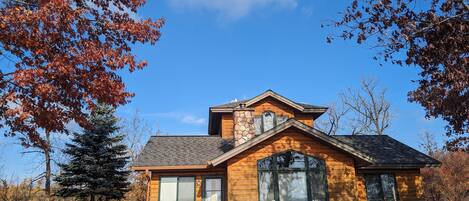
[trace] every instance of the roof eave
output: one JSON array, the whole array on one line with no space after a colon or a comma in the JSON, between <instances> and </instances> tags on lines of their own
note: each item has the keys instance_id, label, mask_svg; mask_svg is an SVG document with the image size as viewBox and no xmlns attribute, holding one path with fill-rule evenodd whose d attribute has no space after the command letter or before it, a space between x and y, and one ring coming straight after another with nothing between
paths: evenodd
<instances>
[{"instance_id":1,"label":"roof eave","mask_svg":"<svg viewBox=\"0 0 469 201\"><path fill-rule=\"evenodd\" d=\"M210 110L211 114L212 112L217 113L230 113L234 111L234 109L233 108L219 107L211 107ZM306 113L324 113L329 109L327 108L305 108L299 111Z\"/></svg>"},{"instance_id":2,"label":"roof eave","mask_svg":"<svg viewBox=\"0 0 469 201\"><path fill-rule=\"evenodd\" d=\"M267 91L249 100L245 103L247 107L255 103L268 97L272 97L294 108L300 111L304 111L305 108L302 106L292 101L291 100L276 93L271 90L267 90Z\"/></svg>"},{"instance_id":3,"label":"roof eave","mask_svg":"<svg viewBox=\"0 0 469 201\"><path fill-rule=\"evenodd\" d=\"M210 166L206 165L177 165L173 166L133 166L130 168L134 171L138 171L155 170L193 170L206 169Z\"/></svg>"},{"instance_id":4,"label":"roof eave","mask_svg":"<svg viewBox=\"0 0 469 201\"><path fill-rule=\"evenodd\" d=\"M310 127L294 119L290 119L284 123L249 141L248 141L241 145L212 160L208 161L208 165L216 166L259 143L291 127L295 127L303 131L312 135L320 140L330 144L344 151L349 153L362 160L371 163L375 163L373 158L362 153L350 146L345 144L338 140L325 135L321 135L320 131Z\"/></svg>"},{"instance_id":5,"label":"roof eave","mask_svg":"<svg viewBox=\"0 0 469 201\"><path fill-rule=\"evenodd\" d=\"M329 109L327 108L306 108L301 112L308 113L324 113Z\"/></svg>"},{"instance_id":6,"label":"roof eave","mask_svg":"<svg viewBox=\"0 0 469 201\"><path fill-rule=\"evenodd\" d=\"M417 164L419 163L406 164L400 163L402 164L375 164L367 166L360 167L358 168L362 170L381 169L413 169L428 168L432 168L439 167L442 165L439 163L425 163Z\"/></svg>"},{"instance_id":7,"label":"roof eave","mask_svg":"<svg viewBox=\"0 0 469 201\"><path fill-rule=\"evenodd\" d=\"M214 107L210 107L210 112L221 113L228 113L233 112L233 108L224 108L226 107L220 108Z\"/></svg>"},{"instance_id":8,"label":"roof eave","mask_svg":"<svg viewBox=\"0 0 469 201\"><path fill-rule=\"evenodd\" d=\"M309 108L295 102L271 90L268 90L263 93L255 97L245 101L244 103L247 107L255 103L268 97L271 97L276 99L298 110L299 111L306 113L322 113L326 112L328 108L326 107ZM221 106L212 106L214 107L210 107L210 111L213 112L233 112L233 108L234 109L240 106L237 106L233 107Z\"/></svg>"}]
</instances>

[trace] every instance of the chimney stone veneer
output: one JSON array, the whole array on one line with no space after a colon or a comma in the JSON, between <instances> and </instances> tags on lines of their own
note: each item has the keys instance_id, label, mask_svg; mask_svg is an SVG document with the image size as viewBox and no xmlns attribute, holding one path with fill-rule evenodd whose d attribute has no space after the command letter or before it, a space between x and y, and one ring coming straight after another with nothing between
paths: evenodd
<instances>
[{"instance_id":1,"label":"chimney stone veneer","mask_svg":"<svg viewBox=\"0 0 469 201\"><path fill-rule=\"evenodd\" d=\"M251 139L255 136L254 115L254 108L247 108L243 105L241 105L241 107L234 110L233 112L234 126L233 133L235 142L235 146L238 146L246 142Z\"/></svg>"}]
</instances>

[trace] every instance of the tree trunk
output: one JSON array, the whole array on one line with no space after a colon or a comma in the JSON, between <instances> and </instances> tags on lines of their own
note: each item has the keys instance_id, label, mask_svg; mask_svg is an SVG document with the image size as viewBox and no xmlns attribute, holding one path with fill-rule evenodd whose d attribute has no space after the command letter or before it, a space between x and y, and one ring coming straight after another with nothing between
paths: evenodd
<instances>
[{"instance_id":1,"label":"tree trunk","mask_svg":"<svg viewBox=\"0 0 469 201\"><path fill-rule=\"evenodd\" d=\"M45 176L45 189L46 195L48 200L50 200L51 192L51 168L50 147L50 134L48 133L46 133L46 146L44 149L45 161L46 165Z\"/></svg>"},{"instance_id":2,"label":"tree trunk","mask_svg":"<svg viewBox=\"0 0 469 201\"><path fill-rule=\"evenodd\" d=\"M90 196L90 201L95 201L95 196L93 195Z\"/></svg>"}]
</instances>

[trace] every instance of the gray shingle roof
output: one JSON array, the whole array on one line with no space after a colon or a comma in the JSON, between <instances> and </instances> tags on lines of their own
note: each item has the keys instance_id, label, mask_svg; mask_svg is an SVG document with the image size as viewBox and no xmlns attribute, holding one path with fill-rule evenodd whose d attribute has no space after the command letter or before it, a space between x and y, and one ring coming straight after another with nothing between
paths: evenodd
<instances>
[{"instance_id":1,"label":"gray shingle roof","mask_svg":"<svg viewBox=\"0 0 469 201\"><path fill-rule=\"evenodd\" d=\"M405 164L430 164L435 165L440 164L440 162L398 141L386 135L379 136L377 135L336 135L331 137L333 137L360 150L375 159L378 165Z\"/></svg>"},{"instance_id":2,"label":"gray shingle roof","mask_svg":"<svg viewBox=\"0 0 469 201\"><path fill-rule=\"evenodd\" d=\"M166 166L189 165L206 165L207 162L227 152L234 148L232 142L224 140L218 136L152 136L149 141L136 161L134 166ZM331 136L375 159L377 165L403 165L407 164L420 165L430 164L431 165L438 165L440 162L400 142L386 135L381 136L373 135L336 135Z\"/></svg>"},{"instance_id":3,"label":"gray shingle roof","mask_svg":"<svg viewBox=\"0 0 469 201\"><path fill-rule=\"evenodd\" d=\"M249 99L245 100L243 100L233 101L229 103L225 103L220 105L212 106L214 108L233 108L238 106L243 103L247 102Z\"/></svg>"},{"instance_id":4,"label":"gray shingle roof","mask_svg":"<svg viewBox=\"0 0 469 201\"><path fill-rule=\"evenodd\" d=\"M163 166L186 165L206 165L208 161L224 153L232 148L232 144L218 136L152 136L135 162L134 166Z\"/></svg>"}]
</instances>

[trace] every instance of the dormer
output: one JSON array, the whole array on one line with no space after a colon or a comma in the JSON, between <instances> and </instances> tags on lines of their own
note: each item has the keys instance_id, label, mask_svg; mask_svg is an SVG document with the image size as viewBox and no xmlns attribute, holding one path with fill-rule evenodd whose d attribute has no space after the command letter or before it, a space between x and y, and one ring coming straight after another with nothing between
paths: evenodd
<instances>
[{"instance_id":1,"label":"dormer","mask_svg":"<svg viewBox=\"0 0 469 201\"><path fill-rule=\"evenodd\" d=\"M208 133L211 135L219 135L223 138L228 140L233 138L237 143L240 139L242 143L248 140L252 137L251 134L255 135L259 135L269 130L291 118L293 118L309 126L313 127L316 119L327 111L327 107L318 106L295 102L271 90L268 90L263 93L253 98L216 106L210 107L209 116L209 124ZM234 138L235 134L235 128L247 129L242 133L246 133L238 136L239 139ZM237 126L234 124L243 124Z\"/></svg>"}]
</instances>

